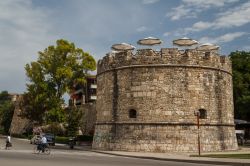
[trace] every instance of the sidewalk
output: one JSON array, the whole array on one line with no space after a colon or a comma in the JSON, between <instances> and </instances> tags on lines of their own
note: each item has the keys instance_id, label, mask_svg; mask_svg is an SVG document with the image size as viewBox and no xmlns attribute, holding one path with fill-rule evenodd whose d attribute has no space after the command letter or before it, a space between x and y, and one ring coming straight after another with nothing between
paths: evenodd
<instances>
[{"instance_id":1,"label":"sidewalk","mask_svg":"<svg viewBox=\"0 0 250 166\"><path fill-rule=\"evenodd\" d=\"M210 164L222 165L243 166L250 166L250 159L240 159L224 158L220 158L200 157L192 157L189 155L197 155L197 153L160 153L140 152L135 152L115 151L111 151L93 150L90 145L86 145L82 146L77 145L73 148L76 150L85 151L89 151L97 153L112 155L126 157L138 158L143 159L159 160L166 161L185 162L189 163ZM215 152L201 153L201 155L214 154L246 154L246 153L250 154L250 147L241 147L239 150L235 151L219 152ZM57 144L57 147L66 148L68 148L67 145L59 144Z\"/></svg>"},{"instance_id":2,"label":"sidewalk","mask_svg":"<svg viewBox=\"0 0 250 166\"><path fill-rule=\"evenodd\" d=\"M104 154L108 154L112 155L137 158L147 159L171 161L180 162L196 163L203 164L211 164L224 165L243 166L250 166L250 160L248 159L239 159L223 158L219 158L199 157L190 157L190 155L194 155L195 154L173 153L156 153L138 152L134 152L114 151L105 151L95 150L91 150L91 151ZM201 153L204 154L224 154L226 153L231 154L250 153L250 148L242 148L241 150L228 152L205 153Z\"/></svg>"}]
</instances>

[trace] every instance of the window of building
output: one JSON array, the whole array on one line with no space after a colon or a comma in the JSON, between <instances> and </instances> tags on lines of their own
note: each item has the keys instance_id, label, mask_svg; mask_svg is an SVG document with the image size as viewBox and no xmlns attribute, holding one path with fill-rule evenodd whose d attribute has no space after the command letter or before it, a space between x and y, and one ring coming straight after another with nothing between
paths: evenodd
<instances>
[{"instance_id":1,"label":"window of building","mask_svg":"<svg viewBox=\"0 0 250 166\"><path fill-rule=\"evenodd\" d=\"M199 109L199 116L200 114L199 118L202 119L206 119L207 117L207 111L204 109Z\"/></svg>"},{"instance_id":2,"label":"window of building","mask_svg":"<svg viewBox=\"0 0 250 166\"><path fill-rule=\"evenodd\" d=\"M133 109L130 109L129 112L129 118L137 118L137 111Z\"/></svg>"}]
</instances>

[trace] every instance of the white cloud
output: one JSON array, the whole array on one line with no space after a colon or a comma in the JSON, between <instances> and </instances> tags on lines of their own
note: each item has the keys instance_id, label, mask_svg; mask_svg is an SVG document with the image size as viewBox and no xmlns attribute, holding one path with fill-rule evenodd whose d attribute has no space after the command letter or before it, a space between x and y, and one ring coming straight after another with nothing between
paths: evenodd
<instances>
[{"instance_id":1,"label":"white cloud","mask_svg":"<svg viewBox=\"0 0 250 166\"><path fill-rule=\"evenodd\" d=\"M229 28L242 26L246 24L250 23L250 2L247 2L226 12L222 13L218 13L218 18L211 22L205 22L201 21L194 23L192 27L185 28L184 30L184 34L186 34L189 32L193 32L202 31L210 28L214 29Z\"/></svg>"},{"instance_id":2,"label":"white cloud","mask_svg":"<svg viewBox=\"0 0 250 166\"><path fill-rule=\"evenodd\" d=\"M236 32L234 33L228 33L219 37L220 40L218 41L223 42L229 42L234 40L235 39L247 34L246 32Z\"/></svg>"},{"instance_id":3,"label":"white cloud","mask_svg":"<svg viewBox=\"0 0 250 166\"><path fill-rule=\"evenodd\" d=\"M170 35L170 32L166 32L162 35L166 37Z\"/></svg>"},{"instance_id":4,"label":"white cloud","mask_svg":"<svg viewBox=\"0 0 250 166\"><path fill-rule=\"evenodd\" d=\"M212 24L208 22L204 22L200 21L200 22L195 23L192 28L193 31L198 31L210 28L213 24Z\"/></svg>"},{"instance_id":5,"label":"white cloud","mask_svg":"<svg viewBox=\"0 0 250 166\"><path fill-rule=\"evenodd\" d=\"M172 11L166 14L167 17L171 17L171 20L178 20L184 16L187 18L187 17L190 18L195 17L195 13L191 11L193 10L190 8L185 7L187 6L181 5L175 8L172 8Z\"/></svg>"},{"instance_id":6,"label":"white cloud","mask_svg":"<svg viewBox=\"0 0 250 166\"><path fill-rule=\"evenodd\" d=\"M138 28L135 30L138 32L144 32L148 30L148 28L144 26L142 26Z\"/></svg>"},{"instance_id":7,"label":"white cloud","mask_svg":"<svg viewBox=\"0 0 250 166\"><path fill-rule=\"evenodd\" d=\"M215 30L216 29L221 28L225 28L236 27L241 26L245 24L250 23L250 2L247 2L238 7L233 8L233 9L228 11L224 13L219 13L219 15L220 17L214 21Z\"/></svg>"},{"instance_id":8,"label":"white cloud","mask_svg":"<svg viewBox=\"0 0 250 166\"><path fill-rule=\"evenodd\" d=\"M38 8L33 8L31 0L10 0L8 1L0 1L0 48L1 52L0 61L0 78L1 82L0 86L0 90L6 90L13 91L22 92L21 89L24 90L25 82L25 77L24 66L32 60L36 59L37 52L42 49L45 48L45 44L48 44L50 40L53 36L49 33L50 27L47 23L46 17L47 17L46 11Z\"/></svg>"},{"instance_id":9,"label":"white cloud","mask_svg":"<svg viewBox=\"0 0 250 166\"><path fill-rule=\"evenodd\" d=\"M228 33L221 36L215 37L203 37L198 41L201 43L214 43L216 44L221 43L225 43L230 42L236 39L237 38L242 37L244 35L249 34L245 32L235 32L233 33Z\"/></svg>"},{"instance_id":10,"label":"white cloud","mask_svg":"<svg viewBox=\"0 0 250 166\"><path fill-rule=\"evenodd\" d=\"M141 1L137 1L136 3L120 2L115 3L111 1L105 3L101 0L91 1L62 1L64 3L50 4L49 0L45 2L41 2L29 0L0 0L0 48L1 52L0 61L0 90L7 90L13 92L23 92L25 89L26 78L24 68L25 64L37 59L37 52L42 50L49 45L55 44L56 39L63 38L75 43L77 47L79 47L92 54L96 60L102 57L108 52L111 45L117 42L131 42L131 38L137 34L136 29L142 25L145 25L151 17L145 7L141 5Z\"/></svg>"},{"instance_id":11,"label":"white cloud","mask_svg":"<svg viewBox=\"0 0 250 166\"><path fill-rule=\"evenodd\" d=\"M228 3L233 3L239 1L237 0L183 0L184 3L189 6L193 6L198 8L207 9L213 7L222 7L226 5Z\"/></svg>"},{"instance_id":12,"label":"white cloud","mask_svg":"<svg viewBox=\"0 0 250 166\"><path fill-rule=\"evenodd\" d=\"M250 45L246 46L244 46L243 45L242 50L249 51L250 51Z\"/></svg>"},{"instance_id":13,"label":"white cloud","mask_svg":"<svg viewBox=\"0 0 250 166\"><path fill-rule=\"evenodd\" d=\"M68 33L73 30L73 34L70 34L67 36L80 38L78 45L93 54L96 59L97 60L101 58L108 52L111 45L115 43L131 43L130 38L138 34L138 30L140 31L151 30L147 27L141 25L146 25L151 18L151 16L145 8L145 6L142 6L140 2L136 3L133 0L128 3L128 1L122 1L118 3L113 3L112 1L106 2L100 0L88 2L89 1L76 1L74 4L67 0L67 7L66 11L60 11L62 16L68 17L67 24L63 26L63 33ZM84 10L82 10L82 6L85 6ZM58 19L55 19L56 22Z\"/></svg>"},{"instance_id":14,"label":"white cloud","mask_svg":"<svg viewBox=\"0 0 250 166\"><path fill-rule=\"evenodd\" d=\"M211 8L220 8L230 3L233 3L238 1L240 0L182 0L182 4L174 8L171 9L173 10L169 12L165 15L168 17L170 17L171 20L177 20L187 18L192 18L197 17L197 14L205 11Z\"/></svg>"},{"instance_id":15,"label":"white cloud","mask_svg":"<svg viewBox=\"0 0 250 166\"><path fill-rule=\"evenodd\" d=\"M152 4L158 2L160 0L143 0L142 3L145 4Z\"/></svg>"}]
</instances>

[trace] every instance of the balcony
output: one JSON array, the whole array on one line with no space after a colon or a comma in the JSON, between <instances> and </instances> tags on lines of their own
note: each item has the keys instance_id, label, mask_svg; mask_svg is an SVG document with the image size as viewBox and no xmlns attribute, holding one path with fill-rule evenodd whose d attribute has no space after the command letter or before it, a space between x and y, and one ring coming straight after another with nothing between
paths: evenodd
<instances>
[{"instance_id":1,"label":"balcony","mask_svg":"<svg viewBox=\"0 0 250 166\"><path fill-rule=\"evenodd\" d=\"M95 84L91 84L90 88L95 89L97 88L97 85Z\"/></svg>"},{"instance_id":2,"label":"balcony","mask_svg":"<svg viewBox=\"0 0 250 166\"><path fill-rule=\"evenodd\" d=\"M90 98L92 100L96 100L97 98L97 96L95 96L91 95Z\"/></svg>"}]
</instances>

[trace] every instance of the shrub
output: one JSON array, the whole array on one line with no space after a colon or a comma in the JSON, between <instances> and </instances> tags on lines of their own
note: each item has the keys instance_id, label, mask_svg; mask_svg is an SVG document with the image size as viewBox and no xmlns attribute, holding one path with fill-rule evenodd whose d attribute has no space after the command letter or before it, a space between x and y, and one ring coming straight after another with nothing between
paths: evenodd
<instances>
[{"instance_id":1,"label":"shrub","mask_svg":"<svg viewBox=\"0 0 250 166\"><path fill-rule=\"evenodd\" d=\"M82 135L78 135L77 137L77 141L91 141L92 143L93 137L94 136Z\"/></svg>"},{"instance_id":2,"label":"shrub","mask_svg":"<svg viewBox=\"0 0 250 166\"><path fill-rule=\"evenodd\" d=\"M68 144L69 138L70 137L56 136L55 138L55 142L58 143L64 144Z\"/></svg>"}]
</instances>

